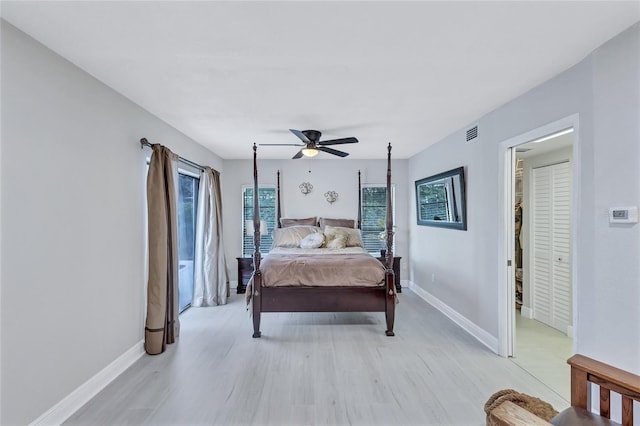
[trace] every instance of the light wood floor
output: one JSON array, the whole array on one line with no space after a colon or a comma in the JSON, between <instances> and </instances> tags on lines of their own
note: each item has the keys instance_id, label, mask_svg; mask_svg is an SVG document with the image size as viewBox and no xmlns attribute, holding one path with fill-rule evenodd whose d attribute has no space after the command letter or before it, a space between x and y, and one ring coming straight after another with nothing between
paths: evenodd
<instances>
[{"instance_id":1,"label":"light wood floor","mask_svg":"<svg viewBox=\"0 0 640 426\"><path fill-rule=\"evenodd\" d=\"M545 399L557 409L567 408L568 402L520 367L507 359L498 357L409 290L403 290L396 314L395 337L385 337L384 313L332 314L263 314L262 319L262 339L252 339L251 321L240 296L233 295L229 305L212 308L191 308L181 316L182 328L180 340L161 355L143 357L66 422L70 425L206 425L484 425L483 406L489 396L500 389L510 388Z\"/></svg>"},{"instance_id":2,"label":"light wood floor","mask_svg":"<svg viewBox=\"0 0 640 426\"><path fill-rule=\"evenodd\" d=\"M514 356L511 360L536 377L566 399L570 400L570 367L566 361L573 355L573 340L566 335L536 320L524 317L517 311L516 316L516 335Z\"/></svg>"}]
</instances>

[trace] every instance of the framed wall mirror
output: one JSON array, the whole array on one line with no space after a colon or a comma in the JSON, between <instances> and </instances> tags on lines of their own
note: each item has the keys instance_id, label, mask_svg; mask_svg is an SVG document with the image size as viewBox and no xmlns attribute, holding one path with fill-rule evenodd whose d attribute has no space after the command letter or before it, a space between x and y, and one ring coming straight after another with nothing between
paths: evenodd
<instances>
[{"instance_id":1,"label":"framed wall mirror","mask_svg":"<svg viewBox=\"0 0 640 426\"><path fill-rule=\"evenodd\" d=\"M443 227L463 230L467 230L466 218L464 167L460 167L436 175L415 181L416 206L417 210L417 225Z\"/></svg>"}]
</instances>

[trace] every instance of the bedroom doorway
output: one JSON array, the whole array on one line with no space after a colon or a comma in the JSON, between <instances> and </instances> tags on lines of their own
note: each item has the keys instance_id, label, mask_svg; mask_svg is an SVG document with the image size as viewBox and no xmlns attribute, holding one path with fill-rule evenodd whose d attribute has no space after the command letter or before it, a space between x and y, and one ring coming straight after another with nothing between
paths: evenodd
<instances>
[{"instance_id":1,"label":"bedroom doorway","mask_svg":"<svg viewBox=\"0 0 640 426\"><path fill-rule=\"evenodd\" d=\"M566 398L570 396L570 371L566 361L572 354L573 317L572 264L572 165L573 129L568 129L544 140L526 143L515 148L516 153L514 214L515 314L514 352L512 358L514 362Z\"/></svg>"},{"instance_id":2,"label":"bedroom doorway","mask_svg":"<svg viewBox=\"0 0 640 426\"><path fill-rule=\"evenodd\" d=\"M575 166L574 159L577 119L573 123L571 117L504 142L501 146L505 149L504 199L504 237L503 258L506 265L501 293L504 302L503 313L504 328L501 334L501 349L512 361L567 399L570 395L570 371L566 361L576 349L573 337L575 310L575 259L573 247L575 243L575 224L573 210L576 203L574 194Z\"/></svg>"}]
</instances>

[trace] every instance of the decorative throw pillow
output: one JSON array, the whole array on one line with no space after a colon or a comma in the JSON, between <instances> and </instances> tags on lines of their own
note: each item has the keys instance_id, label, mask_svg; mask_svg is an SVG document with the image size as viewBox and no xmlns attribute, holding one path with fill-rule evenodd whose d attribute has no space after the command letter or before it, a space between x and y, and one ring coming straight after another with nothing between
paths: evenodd
<instances>
[{"instance_id":1,"label":"decorative throw pillow","mask_svg":"<svg viewBox=\"0 0 640 426\"><path fill-rule=\"evenodd\" d=\"M338 219L322 218L319 219L320 227L324 229L327 226L341 227L350 228L355 228L355 221L350 219Z\"/></svg>"},{"instance_id":2,"label":"decorative throw pillow","mask_svg":"<svg viewBox=\"0 0 640 426\"><path fill-rule=\"evenodd\" d=\"M320 232L320 228L311 226L292 226L294 227L280 228L273 229L273 248L280 247L300 247L300 243L303 238L310 234Z\"/></svg>"},{"instance_id":3,"label":"decorative throw pillow","mask_svg":"<svg viewBox=\"0 0 640 426\"><path fill-rule=\"evenodd\" d=\"M300 248L317 248L321 247L324 242L324 234L320 233L312 233L303 238L300 243Z\"/></svg>"},{"instance_id":4,"label":"decorative throw pillow","mask_svg":"<svg viewBox=\"0 0 640 426\"><path fill-rule=\"evenodd\" d=\"M345 228L333 227L326 227L324 232L325 238L325 247L330 248L342 248L346 247L346 244L348 237L347 233L343 229ZM336 243L333 243L333 240L338 238L341 240Z\"/></svg>"},{"instance_id":5,"label":"decorative throw pillow","mask_svg":"<svg viewBox=\"0 0 640 426\"><path fill-rule=\"evenodd\" d=\"M292 218L281 218L280 221L282 227L301 226L317 226L317 217L311 217L309 218L296 219Z\"/></svg>"},{"instance_id":6,"label":"decorative throw pillow","mask_svg":"<svg viewBox=\"0 0 640 426\"><path fill-rule=\"evenodd\" d=\"M346 247L347 235L343 233L337 233L326 245L327 248L332 249L339 249L344 248Z\"/></svg>"},{"instance_id":7,"label":"decorative throw pillow","mask_svg":"<svg viewBox=\"0 0 640 426\"><path fill-rule=\"evenodd\" d=\"M361 233L359 229L351 228L339 227L329 226L327 225L324 229L326 234L332 235L336 232L340 232L346 234L347 238L346 243L346 247L363 247L363 241L362 243Z\"/></svg>"}]
</instances>

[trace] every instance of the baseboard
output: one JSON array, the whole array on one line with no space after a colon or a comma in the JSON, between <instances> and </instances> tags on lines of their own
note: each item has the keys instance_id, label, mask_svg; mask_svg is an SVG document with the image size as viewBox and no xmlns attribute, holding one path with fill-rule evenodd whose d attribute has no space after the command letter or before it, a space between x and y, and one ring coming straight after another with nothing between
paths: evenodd
<instances>
[{"instance_id":1,"label":"baseboard","mask_svg":"<svg viewBox=\"0 0 640 426\"><path fill-rule=\"evenodd\" d=\"M574 329L572 325L568 325L570 326L567 326L567 330L566 333L569 338L573 339L574 337Z\"/></svg>"},{"instance_id":2,"label":"baseboard","mask_svg":"<svg viewBox=\"0 0 640 426\"><path fill-rule=\"evenodd\" d=\"M499 353L498 348L498 339L487 332L430 293L426 291L412 282L409 282L409 288L420 297L428 303L437 309L485 346L497 354Z\"/></svg>"},{"instance_id":3,"label":"baseboard","mask_svg":"<svg viewBox=\"0 0 640 426\"><path fill-rule=\"evenodd\" d=\"M79 387L37 419L30 424L33 425L60 425L65 421L73 414L141 357L145 353L143 341L140 341L86 382Z\"/></svg>"},{"instance_id":4,"label":"baseboard","mask_svg":"<svg viewBox=\"0 0 640 426\"><path fill-rule=\"evenodd\" d=\"M528 307L523 305L521 308L521 313L522 317L529 319L533 319L533 316L532 309Z\"/></svg>"}]
</instances>

